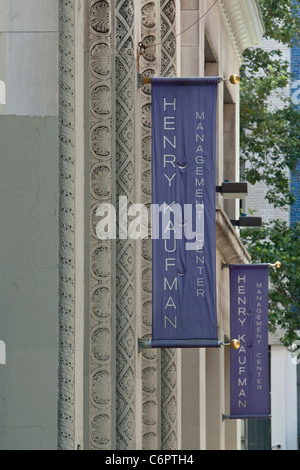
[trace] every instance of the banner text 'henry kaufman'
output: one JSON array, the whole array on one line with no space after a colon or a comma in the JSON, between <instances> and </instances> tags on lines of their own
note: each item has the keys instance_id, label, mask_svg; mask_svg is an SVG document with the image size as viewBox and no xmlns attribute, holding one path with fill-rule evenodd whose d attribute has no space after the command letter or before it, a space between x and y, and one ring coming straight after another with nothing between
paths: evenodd
<instances>
[{"instance_id":1,"label":"banner text 'henry kaufman'","mask_svg":"<svg viewBox=\"0 0 300 470\"><path fill-rule=\"evenodd\" d=\"M217 78L156 78L152 80L152 208L165 208L152 219L153 303L152 347L218 347L216 303L216 232L215 209L215 161L216 111L218 80ZM164 212L170 217L164 222L162 216ZM188 205L190 212L179 210Z\"/></svg>"},{"instance_id":2,"label":"banner text 'henry kaufman'","mask_svg":"<svg viewBox=\"0 0 300 470\"><path fill-rule=\"evenodd\" d=\"M230 366L230 386L231 406L230 417L234 419L265 418L270 417L269 359L268 342L268 265L231 265L230 270L230 332L231 336L238 339L241 345L239 351L231 351Z\"/></svg>"}]
</instances>

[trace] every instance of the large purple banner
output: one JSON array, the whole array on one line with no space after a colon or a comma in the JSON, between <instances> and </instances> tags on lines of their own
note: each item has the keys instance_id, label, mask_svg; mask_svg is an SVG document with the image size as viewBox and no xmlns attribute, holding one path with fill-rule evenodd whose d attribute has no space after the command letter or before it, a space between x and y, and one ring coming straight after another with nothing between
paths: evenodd
<instances>
[{"instance_id":1,"label":"large purple banner","mask_svg":"<svg viewBox=\"0 0 300 470\"><path fill-rule=\"evenodd\" d=\"M152 347L177 347L181 348L198 347L218 347L216 300L216 271L215 166L216 112L218 77L214 78L160 78L152 79L152 216L153 304Z\"/></svg>"},{"instance_id":2,"label":"large purple banner","mask_svg":"<svg viewBox=\"0 0 300 470\"><path fill-rule=\"evenodd\" d=\"M230 331L231 337L239 340L241 344L239 351L231 351L230 364L230 418L235 419L266 418L270 417L269 359L268 338L268 265L231 265L230 270Z\"/></svg>"}]
</instances>

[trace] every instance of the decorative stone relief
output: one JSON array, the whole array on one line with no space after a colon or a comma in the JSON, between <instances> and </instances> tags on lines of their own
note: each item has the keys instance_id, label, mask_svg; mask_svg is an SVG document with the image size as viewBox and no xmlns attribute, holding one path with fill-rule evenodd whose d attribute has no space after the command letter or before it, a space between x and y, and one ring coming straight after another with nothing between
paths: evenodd
<instances>
[{"instance_id":1,"label":"decorative stone relief","mask_svg":"<svg viewBox=\"0 0 300 470\"><path fill-rule=\"evenodd\" d=\"M136 362L135 325L136 318L134 289L135 275L135 249L133 240L129 239L117 241L116 265L117 282L116 291L117 314L116 329L116 372L117 376L116 389L116 412L117 428L116 443L118 449L135 449L135 398ZM115 62L116 78L116 167L117 197L126 196L129 204L135 204L135 135L134 131L135 123L135 113L134 106L137 87L135 52L134 18L135 12L133 0L115 0L115 9L116 28L115 32L116 42L116 58Z\"/></svg>"},{"instance_id":2,"label":"decorative stone relief","mask_svg":"<svg viewBox=\"0 0 300 470\"><path fill-rule=\"evenodd\" d=\"M102 203L113 203L114 184L113 167L113 157L112 102L113 59L111 51L113 47L111 24L111 16L115 9L110 0L89 0L90 36L90 209L90 222L91 226L90 249L90 316L89 320L90 336L90 449L102 450L115 448L115 424L113 420L115 413L115 388L114 365L115 331L113 313L115 309L115 298L112 286L114 282L114 246L111 240L102 241L97 238L96 231L96 226L99 220L96 216L97 207Z\"/></svg>"},{"instance_id":3,"label":"decorative stone relief","mask_svg":"<svg viewBox=\"0 0 300 470\"><path fill-rule=\"evenodd\" d=\"M91 25L94 31L100 33L108 33L109 29L110 11L109 12L110 7L109 3L106 1L99 1L91 5L90 16Z\"/></svg>"},{"instance_id":4,"label":"decorative stone relief","mask_svg":"<svg viewBox=\"0 0 300 470\"><path fill-rule=\"evenodd\" d=\"M91 448L104 449L108 448L127 449L135 449L134 421L135 417L135 321L134 284L135 251L131 240L103 241L97 240L95 233L96 220L95 214L97 206L105 201L115 203L121 195L127 196L129 205L134 203L135 174L134 159L134 133L135 121L134 108L136 89L134 50L134 0L113 0L102 1L90 0L90 121L91 215L91 289L90 342L91 402ZM104 392L109 389L113 391L112 401L102 400L100 386ZM117 422L111 422L113 416Z\"/></svg>"},{"instance_id":5,"label":"decorative stone relief","mask_svg":"<svg viewBox=\"0 0 300 470\"><path fill-rule=\"evenodd\" d=\"M142 429L143 433L142 440L143 450L160 449L160 381L159 372L160 352L156 350L142 351ZM156 48L154 45L157 41L159 24L159 5L157 1L141 0L141 40L146 49L140 58L140 71L143 76L153 76L157 74ZM140 164L141 178L141 203L147 206L151 204L151 86L142 86L140 99L141 113L141 138L142 160ZM142 319L142 339L147 340L151 339L152 309L152 244L150 239L142 241L142 278L138 280L142 293L141 301Z\"/></svg>"}]
</instances>

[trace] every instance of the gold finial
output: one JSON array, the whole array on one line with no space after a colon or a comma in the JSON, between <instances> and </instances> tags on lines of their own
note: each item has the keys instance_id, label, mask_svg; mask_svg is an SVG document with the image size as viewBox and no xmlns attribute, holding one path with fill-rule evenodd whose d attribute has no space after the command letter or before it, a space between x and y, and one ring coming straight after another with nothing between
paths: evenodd
<instances>
[{"instance_id":1,"label":"gold finial","mask_svg":"<svg viewBox=\"0 0 300 470\"><path fill-rule=\"evenodd\" d=\"M281 267L281 262L278 261L273 264L271 264L268 266L278 269L282 268Z\"/></svg>"},{"instance_id":2,"label":"gold finial","mask_svg":"<svg viewBox=\"0 0 300 470\"><path fill-rule=\"evenodd\" d=\"M240 77L236 74L234 74L230 76L230 80L229 78L231 84L235 85L239 84L240 80Z\"/></svg>"},{"instance_id":3,"label":"gold finial","mask_svg":"<svg viewBox=\"0 0 300 470\"><path fill-rule=\"evenodd\" d=\"M230 341L230 347L234 350L238 350L240 347L240 341L236 339L234 339Z\"/></svg>"},{"instance_id":4,"label":"gold finial","mask_svg":"<svg viewBox=\"0 0 300 470\"><path fill-rule=\"evenodd\" d=\"M142 77L142 84L144 85L151 84L151 77L149 76L145 77Z\"/></svg>"}]
</instances>

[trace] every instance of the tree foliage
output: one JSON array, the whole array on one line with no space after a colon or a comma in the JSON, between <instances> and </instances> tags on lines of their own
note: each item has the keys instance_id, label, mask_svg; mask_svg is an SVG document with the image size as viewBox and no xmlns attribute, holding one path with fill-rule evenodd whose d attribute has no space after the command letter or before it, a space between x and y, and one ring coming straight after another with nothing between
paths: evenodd
<instances>
[{"instance_id":1,"label":"tree foliage","mask_svg":"<svg viewBox=\"0 0 300 470\"><path fill-rule=\"evenodd\" d=\"M300 155L300 112L292 103L290 97L284 97L284 90L290 84L292 77L289 68L289 62L284 60L280 43L290 47L298 38L300 29L299 18L294 12L300 8L300 2L291 0L260 0L261 11L265 27L265 39L272 39L278 41L269 52L261 48L251 48L246 50L244 54L244 65L241 72L241 160L245 180L253 184L260 181L265 182L268 188L266 199L276 207L289 205L293 204L295 200L289 186L290 171L295 172ZM280 108L272 107L272 102L277 95L282 100Z\"/></svg>"},{"instance_id":2,"label":"tree foliage","mask_svg":"<svg viewBox=\"0 0 300 470\"><path fill-rule=\"evenodd\" d=\"M300 330L300 274L300 222L292 227L282 220L273 220L263 226L262 230L258 231L248 230L243 230L241 235L252 258L252 262L267 263L281 261L281 269L270 269L269 314L269 321L270 331L275 332L279 327L282 331L282 341L287 346L291 346L294 340L298 339L297 330Z\"/></svg>"},{"instance_id":3,"label":"tree foliage","mask_svg":"<svg viewBox=\"0 0 300 470\"><path fill-rule=\"evenodd\" d=\"M283 57L281 44L291 47L300 39L300 0L259 0L265 28L265 39L274 39L274 47L267 51L259 48L245 50L245 61L241 76L241 158L245 173L244 178L252 184L263 180L268 187L266 199L276 207L283 207L293 204L295 200L289 185L290 172L296 172L300 157L300 116L299 109L293 105L289 97L285 97L284 91L293 79L289 70L289 63ZM252 263L270 263L278 260L282 263L281 270L270 269L270 284L269 325L272 332L281 328L283 344L290 347L294 340L298 339L297 332L300 328L300 222L292 226L281 220L273 220L263 226L261 231L241 230L241 236L252 258ZM280 107L272 106L272 101L277 95L282 99Z\"/></svg>"}]
</instances>

